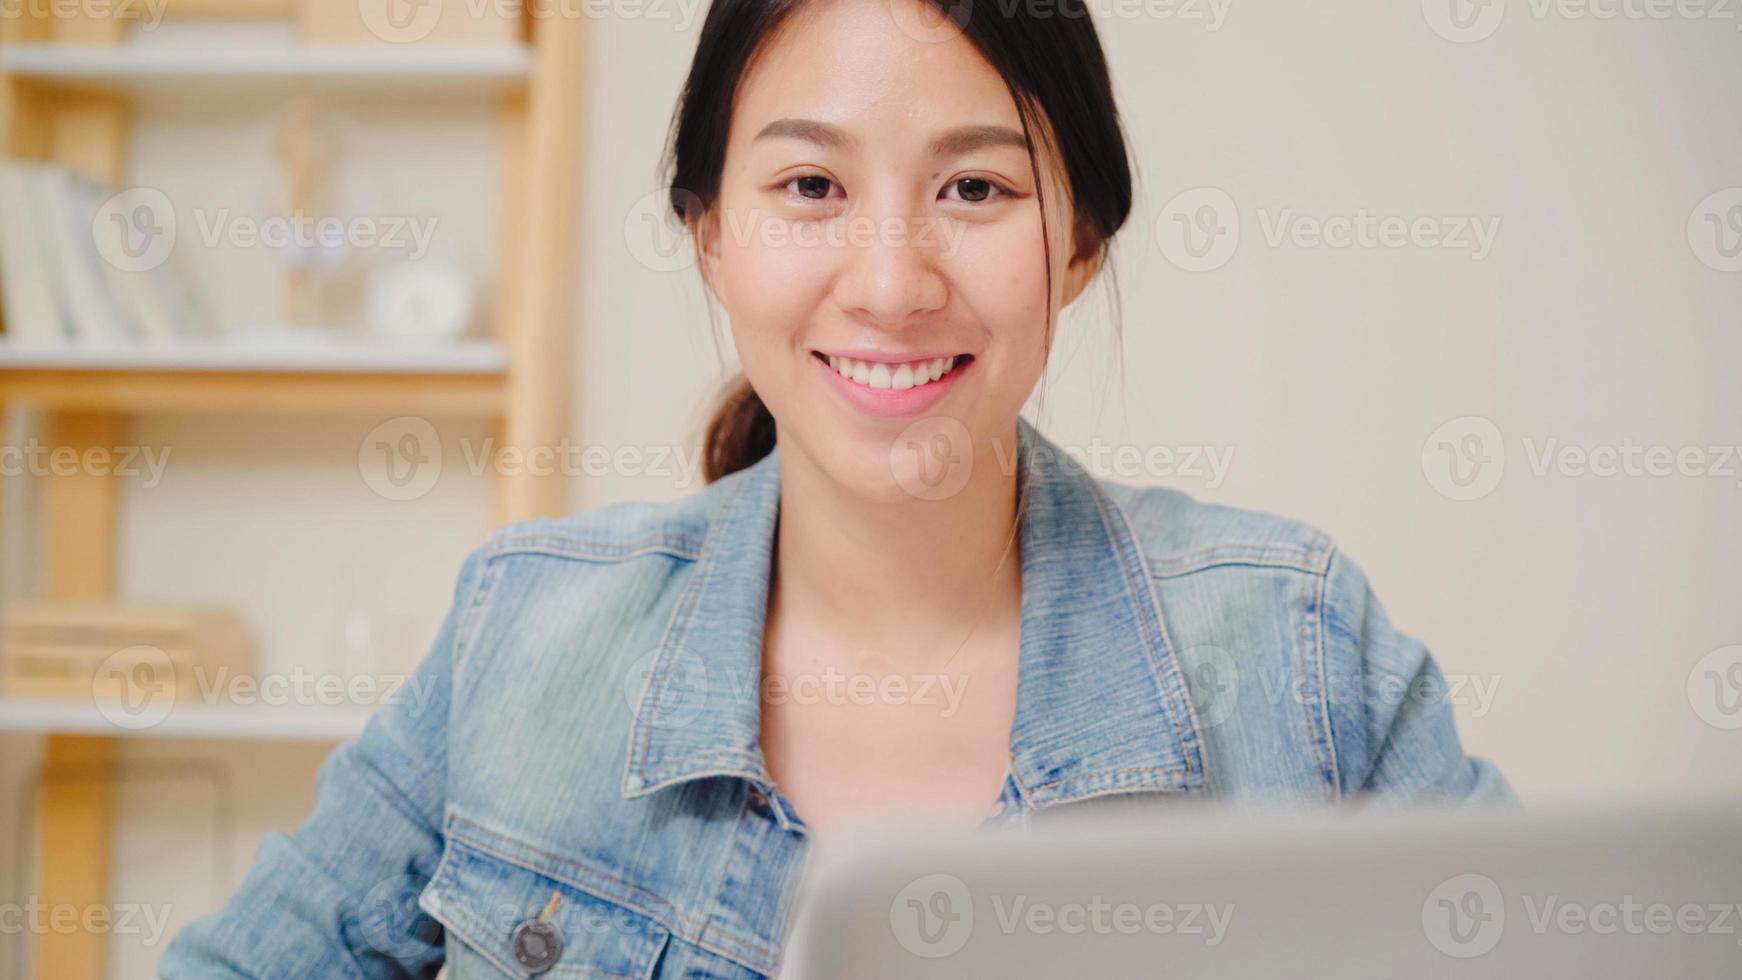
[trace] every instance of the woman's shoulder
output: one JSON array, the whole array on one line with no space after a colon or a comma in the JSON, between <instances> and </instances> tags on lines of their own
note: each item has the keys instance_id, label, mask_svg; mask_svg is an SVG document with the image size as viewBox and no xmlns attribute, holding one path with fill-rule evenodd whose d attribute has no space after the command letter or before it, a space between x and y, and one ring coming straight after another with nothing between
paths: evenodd
<instances>
[{"instance_id":1,"label":"woman's shoulder","mask_svg":"<svg viewBox=\"0 0 1742 980\"><path fill-rule=\"evenodd\" d=\"M1346 554L1328 533L1310 523L1259 510L1202 501L1177 489L1097 480L1121 520L1128 525L1157 594L1175 610L1171 625L1188 634L1200 626L1204 637L1213 637L1239 625L1256 636L1288 635L1312 637L1311 663L1341 664L1349 673L1360 674L1374 655L1394 657L1405 670L1425 652L1413 638L1392 630L1364 569Z\"/></svg>"},{"instance_id":2,"label":"woman's shoulder","mask_svg":"<svg viewBox=\"0 0 1742 980\"><path fill-rule=\"evenodd\" d=\"M594 562L612 562L659 555L690 562L699 558L710 529L737 482L736 472L709 484L700 491L665 499L631 499L592 505L560 516L524 519L497 528L478 550L486 557L515 553L536 554Z\"/></svg>"},{"instance_id":3,"label":"woman's shoulder","mask_svg":"<svg viewBox=\"0 0 1742 980\"><path fill-rule=\"evenodd\" d=\"M1202 501L1180 490L1101 479L1096 481L1127 523L1154 577L1173 577L1218 567L1242 566L1290 569L1319 576L1326 573L1338 548L1328 534L1309 523L1264 511Z\"/></svg>"}]
</instances>

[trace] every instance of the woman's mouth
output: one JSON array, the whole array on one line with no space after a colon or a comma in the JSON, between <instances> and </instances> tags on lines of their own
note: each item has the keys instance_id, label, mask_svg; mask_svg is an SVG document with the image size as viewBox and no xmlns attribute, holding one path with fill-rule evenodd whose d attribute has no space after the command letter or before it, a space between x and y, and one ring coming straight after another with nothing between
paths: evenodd
<instances>
[{"instance_id":1,"label":"woman's mouth","mask_svg":"<svg viewBox=\"0 0 1742 980\"><path fill-rule=\"evenodd\" d=\"M860 360L813 351L813 356L825 363L840 376L857 384L875 389L890 389L899 390L922 386L941 379L972 359L972 355L961 354L907 362L893 363Z\"/></svg>"},{"instance_id":2,"label":"woman's mouth","mask_svg":"<svg viewBox=\"0 0 1742 980\"><path fill-rule=\"evenodd\" d=\"M948 355L904 361L874 361L812 351L812 359L826 375L825 381L855 407L866 414L882 417L900 417L920 414L940 400L968 370L975 360L972 354Z\"/></svg>"}]
</instances>

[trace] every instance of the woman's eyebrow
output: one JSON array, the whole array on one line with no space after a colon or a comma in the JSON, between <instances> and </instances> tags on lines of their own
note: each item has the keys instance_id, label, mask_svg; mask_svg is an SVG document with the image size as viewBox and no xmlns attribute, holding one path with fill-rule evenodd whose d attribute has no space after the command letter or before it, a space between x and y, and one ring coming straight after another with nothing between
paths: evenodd
<instances>
[{"instance_id":1,"label":"woman's eyebrow","mask_svg":"<svg viewBox=\"0 0 1742 980\"><path fill-rule=\"evenodd\" d=\"M965 125L945 131L933 139L927 148L933 158L956 157L985 147L1004 147L1027 148L1027 139L1019 130L999 125ZM795 118L782 118L768 123L753 140L788 138L806 141L829 149L850 150L857 147L858 141L852 134L832 124L814 120Z\"/></svg>"},{"instance_id":2,"label":"woman's eyebrow","mask_svg":"<svg viewBox=\"0 0 1742 980\"><path fill-rule=\"evenodd\" d=\"M949 158L963 155L984 148L1009 147L1026 150L1028 145L1026 137L1021 131L1001 125L969 125L955 128L942 133L931 142L929 149L934 158Z\"/></svg>"}]
</instances>

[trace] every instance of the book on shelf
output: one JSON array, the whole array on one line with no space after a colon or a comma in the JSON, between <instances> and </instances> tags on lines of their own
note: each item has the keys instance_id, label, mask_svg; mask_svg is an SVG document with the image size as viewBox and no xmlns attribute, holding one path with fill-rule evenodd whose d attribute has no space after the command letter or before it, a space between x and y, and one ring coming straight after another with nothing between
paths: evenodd
<instances>
[{"instance_id":1,"label":"book on shelf","mask_svg":"<svg viewBox=\"0 0 1742 980\"><path fill-rule=\"evenodd\" d=\"M133 256L137 230L125 226L131 216L105 207L113 191L72 170L51 164L0 159L0 314L8 343L32 347L80 346L111 347L168 342L207 335L168 257L132 269L105 256Z\"/></svg>"}]
</instances>

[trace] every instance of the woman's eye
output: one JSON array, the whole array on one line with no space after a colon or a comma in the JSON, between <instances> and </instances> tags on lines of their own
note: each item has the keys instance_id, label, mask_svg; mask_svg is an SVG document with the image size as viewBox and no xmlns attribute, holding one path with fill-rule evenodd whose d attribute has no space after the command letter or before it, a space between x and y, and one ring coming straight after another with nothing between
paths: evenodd
<instances>
[{"instance_id":1,"label":"woman's eye","mask_svg":"<svg viewBox=\"0 0 1742 980\"><path fill-rule=\"evenodd\" d=\"M950 187L960 193L960 199L970 203L982 203L1003 189L988 179L970 177L957 179L951 183Z\"/></svg>"},{"instance_id":2,"label":"woman's eye","mask_svg":"<svg viewBox=\"0 0 1742 980\"><path fill-rule=\"evenodd\" d=\"M833 181L825 177L812 175L796 178L792 183L797 193L806 198L822 200L827 198Z\"/></svg>"}]
</instances>

